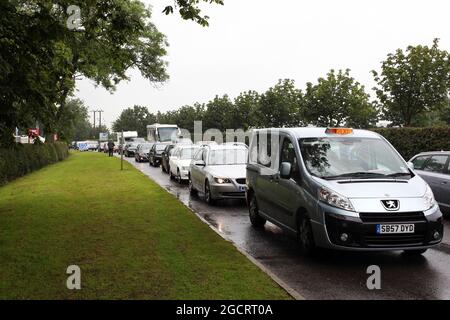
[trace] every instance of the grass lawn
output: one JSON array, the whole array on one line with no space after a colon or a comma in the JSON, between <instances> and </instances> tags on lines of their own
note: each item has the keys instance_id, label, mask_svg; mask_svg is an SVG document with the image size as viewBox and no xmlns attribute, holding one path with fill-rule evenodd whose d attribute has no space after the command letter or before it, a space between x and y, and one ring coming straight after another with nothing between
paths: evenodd
<instances>
[{"instance_id":1,"label":"grass lawn","mask_svg":"<svg viewBox=\"0 0 450 320\"><path fill-rule=\"evenodd\" d=\"M280 287L236 250L232 245L221 238L172 196L127 163L121 172L119 160L100 153L73 153L67 160L40 170L0 188L0 299L286 299L290 298ZM81 268L81 290L70 290L66 289L67 267L74 264Z\"/></svg>"}]
</instances>

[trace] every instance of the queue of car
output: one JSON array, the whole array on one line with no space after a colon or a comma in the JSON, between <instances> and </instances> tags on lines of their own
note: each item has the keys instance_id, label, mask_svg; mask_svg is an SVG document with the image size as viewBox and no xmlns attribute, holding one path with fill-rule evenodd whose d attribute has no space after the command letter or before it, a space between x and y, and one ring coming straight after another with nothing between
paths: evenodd
<instances>
[{"instance_id":1,"label":"queue of car","mask_svg":"<svg viewBox=\"0 0 450 320\"><path fill-rule=\"evenodd\" d=\"M443 212L450 210L450 152L431 152L419 154L406 162L388 141L379 134L369 131L344 128L282 128L253 130L249 147L242 143L228 143L218 144L212 141L204 141L194 144L190 141L142 143L136 147L137 153L146 152L152 166L159 167L178 183L188 182L190 195L203 194L206 202L211 205L222 199L245 199L248 205L250 221L254 227L261 228L269 221L297 237L302 252L309 254L321 248L355 251L374 251L401 250L410 255L422 254L429 248L439 244L443 237ZM145 160L145 156L136 156L137 161Z\"/></svg>"}]
</instances>

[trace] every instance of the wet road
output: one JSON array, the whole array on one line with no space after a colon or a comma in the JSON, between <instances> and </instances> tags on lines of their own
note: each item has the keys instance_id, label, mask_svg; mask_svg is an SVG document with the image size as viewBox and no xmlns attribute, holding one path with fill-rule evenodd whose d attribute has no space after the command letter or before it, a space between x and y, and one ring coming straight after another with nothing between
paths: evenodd
<instances>
[{"instance_id":1,"label":"wet road","mask_svg":"<svg viewBox=\"0 0 450 320\"><path fill-rule=\"evenodd\" d=\"M214 207L208 206L203 200L202 195L191 198L186 184L180 185L170 180L167 174L162 173L161 169L151 167L146 163L135 163L134 158L129 158L128 161L141 171L177 197L181 201L206 220L225 238L231 241L258 261L279 278L306 299L450 299L450 221L445 221L445 235L444 243L434 249L429 250L421 257L409 258L402 256L400 252L386 253L353 253L325 251L313 258L306 258L298 254L295 239L284 234L282 230L268 222L264 230L257 230L252 228L248 218L248 211L243 201L228 201L220 202ZM369 265L378 265L381 269L381 290L368 290L366 284L368 276L366 270Z\"/></svg>"}]
</instances>

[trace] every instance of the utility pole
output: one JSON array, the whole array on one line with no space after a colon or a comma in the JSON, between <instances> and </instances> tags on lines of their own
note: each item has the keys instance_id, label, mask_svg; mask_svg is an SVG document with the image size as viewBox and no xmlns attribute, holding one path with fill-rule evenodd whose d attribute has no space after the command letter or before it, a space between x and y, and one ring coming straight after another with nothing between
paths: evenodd
<instances>
[{"instance_id":1,"label":"utility pole","mask_svg":"<svg viewBox=\"0 0 450 320\"><path fill-rule=\"evenodd\" d=\"M96 114L97 110L92 110L94 111L89 111L93 113L93 121L94 119L93 123L93 127L95 130L96 122Z\"/></svg>"},{"instance_id":2,"label":"utility pole","mask_svg":"<svg viewBox=\"0 0 450 320\"><path fill-rule=\"evenodd\" d=\"M102 120L102 113L105 111L101 110L96 110L99 114L99 127L101 130Z\"/></svg>"}]
</instances>

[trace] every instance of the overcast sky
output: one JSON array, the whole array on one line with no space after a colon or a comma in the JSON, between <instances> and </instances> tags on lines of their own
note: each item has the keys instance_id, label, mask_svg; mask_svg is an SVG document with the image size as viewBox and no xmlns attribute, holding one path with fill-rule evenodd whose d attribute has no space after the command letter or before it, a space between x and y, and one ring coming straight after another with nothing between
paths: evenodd
<instances>
[{"instance_id":1,"label":"overcast sky","mask_svg":"<svg viewBox=\"0 0 450 320\"><path fill-rule=\"evenodd\" d=\"M206 102L216 95L228 94L233 98L242 91L253 90L264 92L282 78L295 79L298 88L304 89L306 82L315 82L319 76L323 76L331 69L351 69L352 76L365 85L368 92L374 85L370 70L378 70L381 62L387 54L411 44L422 44L431 45L434 38L441 38L441 48L450 51L450 2L446 0L363 0L225 0L225 6L210 5L204 6L204 13L210 15L210 27L204 28L191 21L182 20L177 14L166 16L161 13L165 5L172 4L173 0L144 0L145 4L153 5L153 21L159 30L167 36L170 45L166 59L169 63L168 72L171 79L159 88L155 88L135 70L130 71L131 81L121 83L113 95L99 87L95 87L91 81L83 80L78 83L76 96L82 99L90 109L101 109L105 111L103 118L109 126L120 114L123 109L136 105L148 106L151 112L171 110L198 102Z\"/></svg>"}]
</instances>

